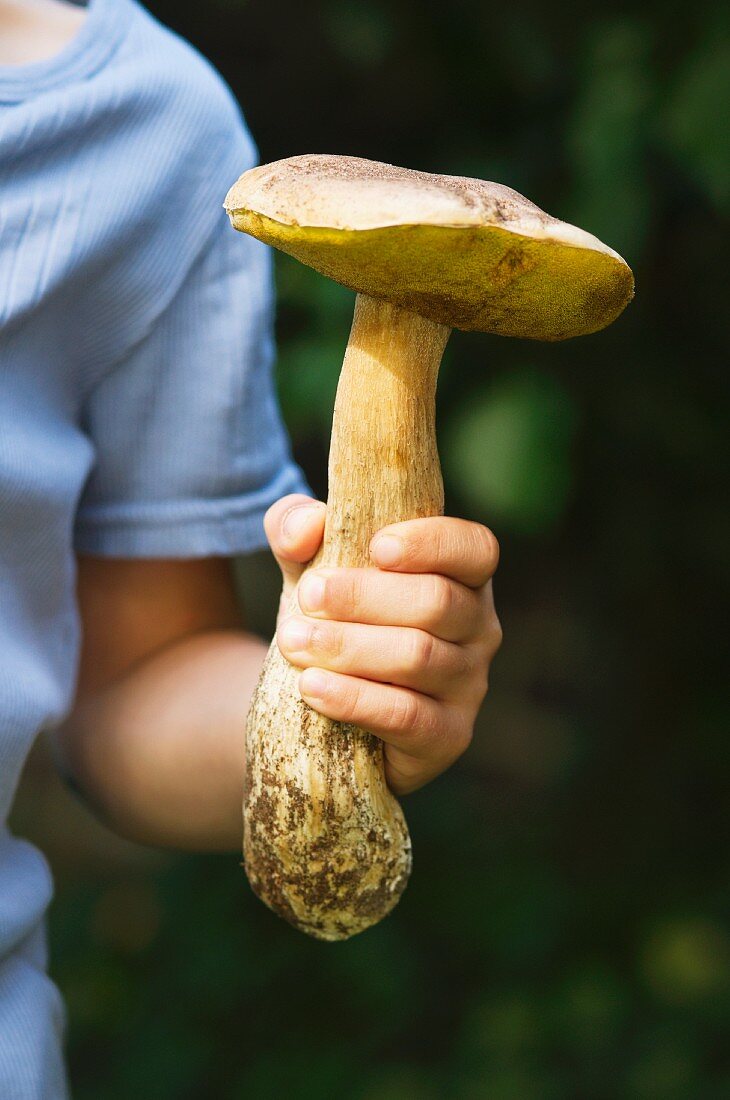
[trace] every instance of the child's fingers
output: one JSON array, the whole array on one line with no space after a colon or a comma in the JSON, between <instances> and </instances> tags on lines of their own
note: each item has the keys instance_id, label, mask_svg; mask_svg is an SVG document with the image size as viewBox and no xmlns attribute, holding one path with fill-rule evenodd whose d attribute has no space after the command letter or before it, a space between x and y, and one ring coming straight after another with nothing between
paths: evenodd
<instances>
[{"instance_id":1,"label":"child's fingers","mask_svg":"<svg viewBox=\"0 0 730 1100\"><path fill-rule=\"evenodd\" d=\"M373 733L384 741L423 763L423 768L435 776L465 750L471 740L471 726L463 709L455 707L409 689L315 668L304 669L299 678L299 689L303 699L314 709L333 720L354 724Z\"/></svg>"},{"instance_id":2,"label":"child's fingers","mask_svg":"<svg viewBox=\"0 0 730 1100\"><path fill-rule=\"evenodd\" d=\"M380 530L371 541L370 552L373 563L384 569L409 573L430 573L441 574L470 587L479 587L492 577L497 567L499 552L497 540L489 529L480 524L450 517L429 517L392 524Z\"/></svg>"},{"instance_id":3,"label":"child's fingers","mask_svg":"<svg viewBox=\"0 0 730 1100\"><path fill-rule=\"evenodd\" d=\"M441 575L396 574L378 569L333 569L319 568L307 573L297 590L300 608L311 617L388 626L398 626L419 628L447 641L466 642L484 633L487 616L484 595Z\"/></svg>"},{"instance_id":4,"label":"child's fingers","mask_svg":"<svg viewBox=\"0 0 730 1100\"><path fill-rule=\"evenodd\" d=\"M264 519L265 531L273 553L282 572L285 594L291 591L301 575L304 565L314 557L322 541L326 508L324 504L301 494L292 494L282 498L269 508Z\"/></svg>"},{"instance_id":5,"label":"child's fingers","mask_svg":"<svg viewBox=\"0 0 730 1100\"><path fill-rule=\"evenodd\" d=\"M481 661L481 651L478 655L469 648L441 640L423 630L315 620L305 616L291 615L281 623L277 632L277 642L284 656L293 664L302 668L315 667L369 680L406 687L433 697L460 703L471 698L475 703L483 697L481 678L474 674Z\"/></svg>"}]
</instances>

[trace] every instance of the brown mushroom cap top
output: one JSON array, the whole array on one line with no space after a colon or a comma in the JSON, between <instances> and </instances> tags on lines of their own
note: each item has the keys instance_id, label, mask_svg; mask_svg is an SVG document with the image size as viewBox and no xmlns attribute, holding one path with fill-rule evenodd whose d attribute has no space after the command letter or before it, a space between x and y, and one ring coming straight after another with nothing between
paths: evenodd
<instances>
[{"instance_id":1,"label":"brown mushroom cap top","mask_svg":"<svg viewBox=\"0 0 730 1100\"><path fill-rule=\"evenodd\" d=\"M618 254L589 233L551 217L509 187L475 179L424 173L354 157L308 154L257 167L243 174L226 196L225 206L234 227L277 247L355 291L386 300L448 326L544 340L557 340L596 331L613 322L633 297L633 277L626 263Z\"/></svg>"}]
</instances>

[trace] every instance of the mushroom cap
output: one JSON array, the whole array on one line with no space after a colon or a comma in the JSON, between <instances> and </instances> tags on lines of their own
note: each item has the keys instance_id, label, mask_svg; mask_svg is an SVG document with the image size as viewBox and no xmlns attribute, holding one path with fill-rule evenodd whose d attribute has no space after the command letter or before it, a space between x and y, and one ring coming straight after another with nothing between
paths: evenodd
<instances>
[{"instance_id":1,"label":"mushroom cap","mask_svg":"<svg viewBox=\"0 0 730 1100\"><path fill-rule=\"evenodd\" d=\"M387 300L434 321L454 327L543 340L559 340L600 330L613 321L633 297L632 270L615 251L579 228L553 218L508 186L464 177L438 175L347 156L307 154L250 169L231 187L224 204L234 227L276 247L357 292Z\"/></svg>"}]
</instances>

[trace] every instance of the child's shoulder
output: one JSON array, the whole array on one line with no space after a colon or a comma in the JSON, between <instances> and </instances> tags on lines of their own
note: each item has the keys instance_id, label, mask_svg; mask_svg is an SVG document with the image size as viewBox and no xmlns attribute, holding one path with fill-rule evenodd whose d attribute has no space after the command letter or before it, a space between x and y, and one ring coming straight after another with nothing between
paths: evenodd
<instances>
[{"instance_id":1,"label":"child's shoulder","mask_svg":"<svg viewBox=\"0 0 730 1100\"><path fill-rule=\"evenodd\" d=\"M108 77L120 84L135 101L139 117L141 103L150 111L169 111L174 117L176 130L181 138L202 134L209 140L222 130L241 127L240 110L228 86L214 67L189 43L159 22L147 11L132 0L121 0L132 9L129 32L108 70Z\"/></svg>"},{"instance_id":2,"label":"child's shoulder","mask_svg":"<svg viewBox=\"0 0 730 1100\"><path fill-rule=\"evenodd\" d=\"M257 153L234 97L215 69L190 45L160 24L136 0L94 0L77 35L56 58L18 73L0 89L19 109L0 113L0 174L4 222L22 236L22 261L26 266L23 301L14 305L18 314L55 301L48 288L71 288L80 331L112 348L106 359L140 339L223 228L226 242L233 237L222 209L225 194L239 174L254 163ZM18 251L12 232L0 239L0 271L5 247Z\"/></svg>"}]
</instances>

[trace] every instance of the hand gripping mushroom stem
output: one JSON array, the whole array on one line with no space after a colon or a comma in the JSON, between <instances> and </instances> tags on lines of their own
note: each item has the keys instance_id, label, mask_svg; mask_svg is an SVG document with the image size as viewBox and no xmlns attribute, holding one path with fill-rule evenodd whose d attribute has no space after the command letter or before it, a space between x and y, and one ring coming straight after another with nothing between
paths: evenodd
<instances>
[{"instance_id":1,"label":"hand gripping mushroom stem","mask_svg":"<svg viewBox=\"0 0 730 1100\"><path fill-rule=\"evenodd\" d=\"M354 317L336 397L330 453L326 525L322 548L310 566L367 567L369 542L379 527L406 519L443 514L443 489L435 436L435 388L440 361L452 327L546 340L559 340L600 330L618 316L633 296L633 277L622 257L587 233L550 217L510 188L484 181L422 173L351 157L304 155L255 168L243 174L226 197L225 206L234 227L275 246L357 292ZM411 865L411 844L402 810L385 783L381 742L365 731L324 718L305 704L297 691L298 674L272 642L249 713L246 738L247 772L244 805L244 859L251 886L264 902L299 929L323 940L342 940L377 922L393 908L405 888Z\"/></svg>"}]
</instances>

